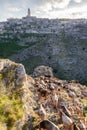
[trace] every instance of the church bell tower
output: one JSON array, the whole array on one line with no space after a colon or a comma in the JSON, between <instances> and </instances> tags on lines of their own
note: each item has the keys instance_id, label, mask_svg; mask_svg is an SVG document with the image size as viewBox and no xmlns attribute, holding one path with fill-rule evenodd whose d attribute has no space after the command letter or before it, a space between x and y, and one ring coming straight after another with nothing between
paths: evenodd
<instances>
[{"instance_id":1,"label":"church bell tower","mask_svg":"<svg viewBox=\"0 0 87 130\"><path fill-rule=\"evenodd\" d=\"M28 12L27 16L30 17L31 15L30 8L28 8Z\"/></svg>"}]
</instances>

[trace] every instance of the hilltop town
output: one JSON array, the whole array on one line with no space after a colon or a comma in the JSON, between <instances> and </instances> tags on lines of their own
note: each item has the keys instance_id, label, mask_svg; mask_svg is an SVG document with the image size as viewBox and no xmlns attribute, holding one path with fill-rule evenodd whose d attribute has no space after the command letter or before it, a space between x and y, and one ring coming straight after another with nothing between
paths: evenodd
<instances>
[{"instance_id":1,"label":"hilltop town","mask_svg":"<svg viewBox=\"0 0 87 130\"><path fill-rule=\"evenodd\" d=\"M22 34L36 33L39 34L49 34L53 33L59 35L60 35L61 30L63 30L63 29L67 32L68 29L69 33L72 32L72 29L75 28L74 30L73 34L75 35L76 32L79 32L78 26L79 27L83 28L82 27L84 23L84 27L87 23L87 20L85 19L80 19L82 20L76 19L71 20L67 19L56 19L40 18L36 18L35 16L31 16L30 9L28 9L28 11L27 16L20 19L14 18L10 18L6 20L8 21L4 22L0 22L0 38L11 38L11 40L14 36L14 35L19 33ZM85 36L83 37L81 37L85 39L87 37ZM78 27L76 28L74 27Z\"/></svg>"}]
</instances>

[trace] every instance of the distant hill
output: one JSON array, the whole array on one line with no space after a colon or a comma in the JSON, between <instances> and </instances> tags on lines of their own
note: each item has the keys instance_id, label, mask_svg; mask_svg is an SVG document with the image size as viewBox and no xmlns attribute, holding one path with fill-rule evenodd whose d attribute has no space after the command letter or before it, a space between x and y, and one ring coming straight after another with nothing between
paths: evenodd
<instances>
[{"instance_id":1,"label":"distant hill","mask_svg":"<svg viewBox=\"0 0 87 130\"><path fill-rule=\"evenodd\" d=\"M87 84L87 37L87 20L83 19L75 20L68 20L50 19L52 20L47 19L43 19L32 17L28 17L30 18L24 17L26 18L18 19L11 19L6 22L2 23L0 23L0 51L0 57L3 58L8 58L14 61L19 62L24 64L26 69L27 73L31 74L32 73L34 68L40 65L47 65L52 67L55 75L62 79L70 80L74 80L75 79L81 82L81 83L85 83Z\"/></svg>"}]
</instances>

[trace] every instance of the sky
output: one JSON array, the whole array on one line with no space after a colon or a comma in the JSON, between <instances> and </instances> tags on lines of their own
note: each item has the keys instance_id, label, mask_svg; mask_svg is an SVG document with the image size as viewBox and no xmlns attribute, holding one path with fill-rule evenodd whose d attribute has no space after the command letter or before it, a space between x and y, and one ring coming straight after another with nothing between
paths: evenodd
<instances>
[{"instance_id":1,"label":"sky","mask_svg":"<svg viewBox=\"0 0 87 130\"><path fill-rule=\"evenodd\" d=\"M0 0L0 21L4 21L8 18L19 18L23 17L27 15L27 10L29 7L31 11L31 15L34 16L44 18L87 18L87 0Z\"/></svg>"}]
</instances>

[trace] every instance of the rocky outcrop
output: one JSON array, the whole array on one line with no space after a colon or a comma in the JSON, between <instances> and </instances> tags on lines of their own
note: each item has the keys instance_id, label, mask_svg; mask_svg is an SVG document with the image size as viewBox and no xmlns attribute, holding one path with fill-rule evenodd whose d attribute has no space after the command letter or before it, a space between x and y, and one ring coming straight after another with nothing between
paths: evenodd
<instances>
[{"instance_id":1,"label":"rocky outcrop","mask_svg":"<svg viewBox=\"0 0 87 130\"><path fill-rule=\"evenodd\" d=\"M53 69L51 67L47 66L38 66L38 67L34 69L33 76L37 77L42 76L54 77L53 76Z\"/></svg>"},{"instance_id":2,"label":"rocky outcrop","mask_svg":"<svg viewBox=\"0 0 87 130\"><path fill-rule=\"evenodd\" d=\"M33 118L32 113L34 113L33 108L35 105L35 101L33 99L33 94L29 89L29 87L33 86L34 81L33 80L33 79L28 77L26 74L26 72L24 66L22 64L18 64L13 62L9 60L5 60L0 59L0 114L1 118L0 119L0 123L3 125L0 125L0 129L3 130L3 129L5 130L12 129L10 130L17 129L15 130L22 129L23 126L27 121L28 120ZM4 121L4 125L3 123ZM31 125L31 122L30 123Z\"/></svg>"},{"instance_id":3,"label":"rocky outcrop","mask_svg":"<svg viewBox=\"0 0 87 130\"><path fill-rule=\"evenodd\" d=\"M54 77L51 73L48 73L49 67L45 67L46 71L41 70L39 71L44 73L39 73L42 75L37 75L38 77L33 78L27 75L24 66L21 64L16 63L9 60L4 59L0 59L0 130L28 130L32 129L36 130L39 126L48 130L59 130L57 129L65 130L65 128L68 130L73 130L74 128L83 129L81 128L87 129L87 119L85 118L87 114L87 88L79 83L75 81L67 82L69 81L64 81Z\"/></svg>"}]
</instances>

